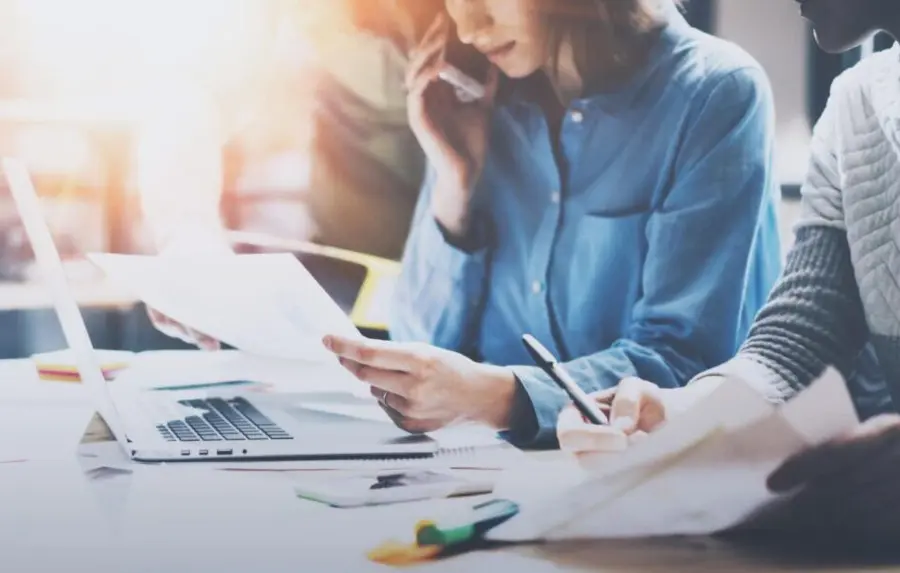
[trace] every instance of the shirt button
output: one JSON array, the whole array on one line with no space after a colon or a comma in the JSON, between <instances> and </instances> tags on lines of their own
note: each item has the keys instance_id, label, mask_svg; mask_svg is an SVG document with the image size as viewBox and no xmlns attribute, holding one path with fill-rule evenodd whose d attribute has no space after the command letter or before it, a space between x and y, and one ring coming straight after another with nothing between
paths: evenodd
<instances>
[{"instance_id":1,"label":"shirt button","mask_svg":"<svg viewBox=\"0 0 900 573\"><path fill-rule=\"evenodd\" d=\"M541 281L540 281L535 280L532 284L532 293L536 295L541 293L543 290L543 285Z\"/></svg>"},{"instance_id":2,"label":"shirt button","mask_svg":"<svg viewBox=\"0 0 900 573\"><path fill-rule=\"evenodd\" d=\"M575 110L570 113L571 120L575 123L579 124L583 122L584 118L584 113L579 110Z\"/></svg>"},{"instance_id":3,"label":"shirt button","mask_svg":"<svg viewBox=\"0 0 900 573\"><path fill-rule=\"evenodd\" d=\"M559 191L553 191L550 198L552 203L556 204L560 203L561 196Z\"/></svg>"}]
</instances>

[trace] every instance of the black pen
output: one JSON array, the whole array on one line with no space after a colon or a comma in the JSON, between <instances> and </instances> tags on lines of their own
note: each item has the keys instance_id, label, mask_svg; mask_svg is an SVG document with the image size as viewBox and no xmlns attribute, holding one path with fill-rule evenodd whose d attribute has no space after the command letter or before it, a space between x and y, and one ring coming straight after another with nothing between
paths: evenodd
<instances>
[{"instance_id":1,"label":"black pen","mask_svg":"<svg viewBox=\"0 0 900 573\"><path fill-rule=\"evenodd\" d=\"M595 425L609 424L609 420L592 399L580 388L559 363L552 353L548 350L530 334L525 334L522 338L524 345L537 365L555 381L569 396L578 410L588 420Z\"/></svg>"}]
</instances>

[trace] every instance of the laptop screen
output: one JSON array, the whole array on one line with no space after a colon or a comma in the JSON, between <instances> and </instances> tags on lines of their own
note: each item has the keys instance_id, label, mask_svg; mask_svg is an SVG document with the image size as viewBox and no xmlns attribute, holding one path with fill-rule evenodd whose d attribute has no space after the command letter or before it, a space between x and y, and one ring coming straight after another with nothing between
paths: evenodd
<instances>
[{"instance_id":1,"label":"laptop screen","mask_svg":"<svg viewBox=\"0 0 900 573\"><path fill-rule=\"evenodd\" d=\"M92 402L119 442L124 446L127 440L120 416L113 402L81 312L70 287L60 255L42 211L35 187L25 166L21 161L11 158L2 158L2 169L34 255L40 275L40 283L49 290L65 338L71 351L81 379L91 396Z\"/></svg>"}]
</instances>

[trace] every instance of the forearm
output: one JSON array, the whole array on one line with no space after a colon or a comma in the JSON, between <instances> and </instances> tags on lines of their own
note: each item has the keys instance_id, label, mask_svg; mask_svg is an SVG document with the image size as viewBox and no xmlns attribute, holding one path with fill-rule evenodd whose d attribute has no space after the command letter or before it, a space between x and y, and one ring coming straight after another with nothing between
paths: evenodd
<instances>
[{"instance_id":1,"label":"forearm","mask_svg":"<svg viewBox=\"0 0 900 573\"><path fill-rule=\"evenodd\" d=\"M402 270L394 294L390 325L391 337L397 340L427 342L440 347L467 353L468 347L473 346L472 331L473 321L480 310L490 253L486 222L480 221L475 226L479 231L478 243L468 250L455 243L454 238L435 217L433 203L435 184L432 175L426 183L426 187L420 199L402 262Z\"/></svg>"},{"instance_id":2,"label":"forearm","mask_svg":"<svg viewBox=\"0 0 900 573\"><path fill-rule=\"evenodd\" d=\"M452 244L464 250L471 250L476 249L480 246L477 242L479 238L472 236L472 222L473 218L471 201L469 199L472 193L462 188L462 184L453 178L438 178L435 182L431 204L431 213L444 233L446 239Z\"/></svg>"},{"instance_id":3,"label":"forearm","mask_svg":"<svg viewBox=\"0 0 900 573\"><path fill-rule=\"evenodd\" d=\"M789 256L784 274L773 291L768 302L758 316L746 341L735 359L699 377L732 376L744 379L774 401L786 400L807 386L829 366L835 366L845 378L850 376L856 359L868 338L868 331L856 282L845 232L836 228L820 226L802 228L797 235L797 241Z\"/></svg>"}]
</instances>

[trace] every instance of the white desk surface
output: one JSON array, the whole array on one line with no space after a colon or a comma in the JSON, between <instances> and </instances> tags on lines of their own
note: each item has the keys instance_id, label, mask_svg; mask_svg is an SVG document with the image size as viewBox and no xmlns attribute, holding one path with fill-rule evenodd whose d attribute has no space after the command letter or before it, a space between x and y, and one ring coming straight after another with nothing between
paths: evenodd
<instances>
[{"instance_id":1,"label":"white desk surface","mask_svg":"<svg viewBox=\"0 0 900 573\"><path fill-rule=\"evenodd\" d=\"M133 472L101 477L89 473L95 464L94 456L117 452L117 445L109 443L78 447L93 411L79 384L40 382L30 361L0 361L0 462L28 457L21 463L0 463L0 555L7 571L159 572L163 571L220 572L243 571L299 573L377 571L390 569L366 561L364 551L393 535L409 535L416 521L449 504L471 504L472 500L449 500L432 504L407 504L359 510L336 510L295 498L285 475L274 473L226 472L195 466L135 467ZM827 568L806 561L786 560L710 538L640 541L617 541L506 548L472 553L418 566L418 570L505 573L684 571L861 571L863 567Z\"/></svg>"}]
</instances>

